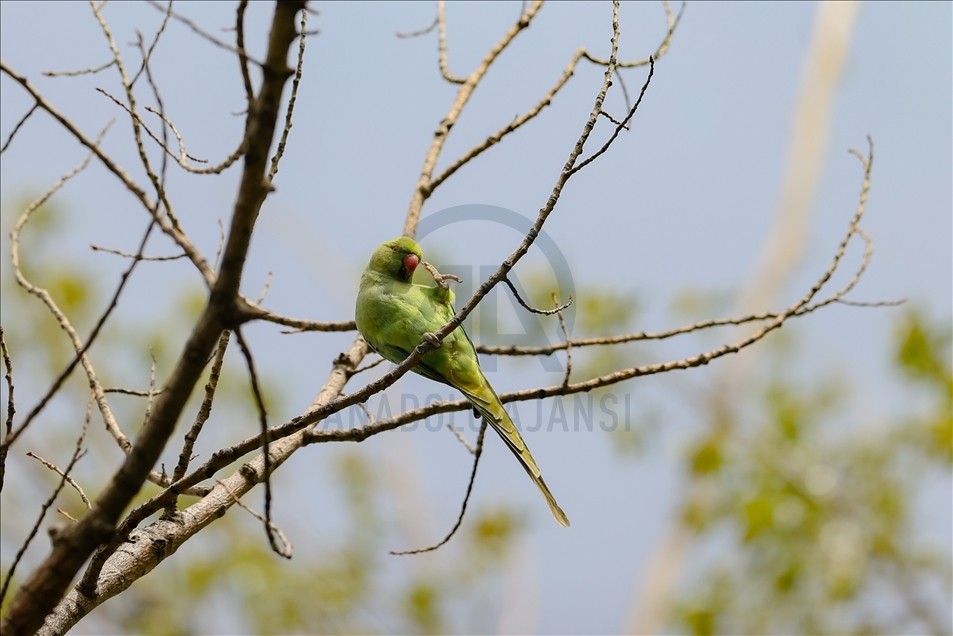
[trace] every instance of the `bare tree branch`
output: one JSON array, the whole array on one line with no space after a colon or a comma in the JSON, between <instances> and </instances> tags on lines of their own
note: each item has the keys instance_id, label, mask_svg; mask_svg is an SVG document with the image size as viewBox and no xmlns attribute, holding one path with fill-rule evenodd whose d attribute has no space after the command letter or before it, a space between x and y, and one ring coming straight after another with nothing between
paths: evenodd
<instances>
[{"instance_id":1,"label":"bare tree branch","mask_svg":"<svg viewBox=\"0 0 953 636\"><path fill-rule=\"evenodd\" d=\"M655 65L654 58L649 57L649 61L650 71L643 85L638 98L629 111L626 117L618 124L610 137L600 149L572 168L572 173L580 171L607 151L615 140L622 129L627 129L627 125L629 121L634 115L642 100L654 74ZM604 112L600 109L599 113Z\"/></svg>"},{"instance_id":2,"label":"bare tree branch","mask_svg":"<svg viewBox=\"0 0 953 636\"><path fill-rule=\"evenodd\" d=\"M438 0L437 5L437 20L438 28L439 65L442 76L450 83L459 84L463 84L468 80L454 75L450 72L447 56L446 32L445 7L445 0Z\"/></svg>"},{"instance_id":3,"label":"bare tree branch","mask_svg":"<svg viewBox=\"0 0 953 636\"><path fill-rule=\"evenodd\" d=\"M29 451L26 455L38 461L49 469L63 477L67 483L77 491L81 498L87 509L91 509L92 506L84 491L74 480L52 463L37 455ZM92 400L90 401L88 409L91 409Z\"/></svg>"},{"instance_id":4,"label":"bare tree branch","mask_svg":"<svg viewBox=\"0 0 953 636\"><path fill-rule=\"evenodd\" d=\"M316 331L328 331L332 332L349 331L356 331L356 325L354 321L326 322L302 320L284 316L265 310L263 314L257 317L260 319L296 329L288 333Z\"/></svg>"},{"instance_id":5,"label":"bare tree branch","mask_svg":"<svg viewBox=\"0 0 953 636\"><path fill-rule=\"evenodd\" d=\"M435 17L434 21L427 27L421 30L410 32L396 32L396 37L403 39L413 38L421 36L430 33L433 29L437 27L438 23L439 17Z\"/></svg>"},{"instance_id":6,"label":"bare tree branch","mask_svg":"<svg viewBox=\"0 0 953 636\"><path fill-rule=\"evenodd\" d=\"M10 134L0 150L0 154L6 151L16 134L23 125L37 109L39 103L35 103L30 109L17 123L12 130Z\"/></svg>"},{"instance_id":7,"label":"bare tree branch","mask_svg":"<svg viewBox=\"0 0 953 636\"><path fill-rule=\"evenodd\" d=\"M428 199L434 188L432 181L433 172L447 136L471 97L473 91L502 51L508 46L519 33L529 25L542 4L541 0L536 0L510 29L506 32L502 38L487 54L478 66L459 88L456 98L447 115L441 122L434 134L430 148L427 152L421 174L415 187L410 206L405 220L404 234L411 237L415 235L423 203Z\"/></svg>"},{"instance_id":8,"label":"bare tree branch","mask_svg":"<svg viewBox=\"0 0 953 636\"><path fill-rule=\"evenodd\" d=\"M278 171L279 162L283 156L292 125L292 117L297 95L298 87L302 78L303 62L306 44L306 37L307 11L301 11L298 59L290 97L287 106L285 124L277 149L271 163L271 168L268 175L269 182L273 181Z\"/></svg>"},{"instance_id":9,"label":"bare tree branch","mask_svg":"<svg viewBox=\"0 0 953 636\"><path fill-rule=\"evenodd\" d=\"M451 424L447 423L447 429L451 431L455 437L459 440L472 455L476 453L476 448L470 444L466 438L462 434L462 433Z\"/></svg>"},{"instance_id":10,"label":"bare tree branch","mask_svg":"<svg viewBox=\"0 0 953 636\"><path fill-rule=\"evenodd\" d=\"M502 280L509 288L520 305L529 312L542 315L550 315L557 314L570 306L573 302L572 296L570 296L569 301L563 305L556 304L556 308L552 310L543 310L532 307L522 299L515 286L508 277L507 277Z\"/></svg>"},{"instance_id":11,"label":"bare tree branch","mask_svg":"<svg viewBox=\"0 0 953 636\"><path fill-rule=\"evenodd\" d=\"M185 436L185 440L172 478L173 483L181 479L185 474L191 461L194 445L205 423L209 418L222 367L227 346L229 341L230 331L224 330L219 339L218 345L205 389L205 395L199 411L193 424ZM172 504L174 507L176 499L174 499Z\"/></svg>"},{"instance_id":12,"label":"bare tree branch","mask_svg":"<svg viewBox=\"0 0 953 636\"><path fill-rule=\"evenodd\" d=\"M120 387L113 388L103 388L104 393L116 393L140 397L146 397L158 395L161 391L161 388L154 391L146 391L122 388Z\"/></svg>"},{"instance_id":13,"label":"bare tree branch","mask_svg":"<svg viewBox=\"0 0 953 636\"><path fill-rule=\"evenodd\" d=\"M258 517L263 521L270 546L274 552L286 558L291 558L290 551L286 551L278 545L275 539L274 527L271 521L271 508L272 498L270 478L272 470L268 450L268 431L267 414L251 352L239 327L235 333L247 365L251 385L259 415L261 429L263 466L263 478L265 493L265 518ZM228 488L223 483L223 487Z\"/></svg>"},{"instance_id":14,"label":"bare tree branch","mask_svg":"<svg viewBox=\"0 0 953 636\"><path fill-rule=\"evenodd\" d=\"M225 483L219 480L216 480L233 498L234 503L251 514L266 525L269 536L273 534L280 540L282 546L277 546L273 548L280 556L288 559L292 559L292 544L280 528L269 520L266 516L263 516L242 502L235 494L230 491Z\"/></svg>"},{"instance_id":15,"label":"bare tree branch","mask_svg":"<svg viewBox=\"0 0 953 636\"><path fill-rule=\"evenodd\" d=\"M97 499L92 510L77 523L65 529L50 555L22 584L0 624L3 633L33 633L43 625L44 619L54 609L73 577L92 552L111 534L119 517L155 465L223 329L235 327L245 316L238 291L252 230L261 205L270 188L266 180L267 154L273 140L283 86L292 73L287 64L288 49L296 36L295 17L304 6L304 2L280 2L276 7L263 74L261 94L249 111L247 131L249 142L238 196L222 258L220 275L209 279L212 284L209 302L196 324L148 420L123 464ZM5 64L0 64L3 70L30 90L28 83L12 73ZM141 198L145 204L148 199L143 191Z\"/></svg>"},{"instance_id":16,"label":"bare tree branch","mask_svg":"<svg viewBox=\"0 0 953 636\"><path fill-rule=\"evenodd\" d=\"M97 142L90 139L74 124L49 103L32 85L26 78L18 74L0 59L0 70L19 83L31 94L38 106L47 112L63 125L79 142L91 150L109 171L121 180L125 186L157 220L162 230L180 246L203 276L210 287L215 283L215 274L198 250L183 232L166 218L158 214L156 205L126 171L101 150Z\"/></svg>"},{"instance_id":17,"label":"bare tree branch","mask_svg":"<svg viewBox=\"0 0 953 636\"><path fill-rule=\"evenodd\" d=\"M461 441L471 450L474 457L474 462L464 499L461 506L461 510L454 526L444 539L432 546L426 548L407 551L390 551L390 555L412 555L435 551L450 541L462 524L465 513L475 480L477 470L480 458L482 454L484 436L487 426L485 419L481 421L481 427L477 439L475 448L471 449L464 439L460 437ZM451 430L459 437L459 433L451 426Z\"/></svg>"},{"instance_id":18,"label":"bare tree branch","mask_svg":"<svg viewBox=\"0 0 953 636\"><path fill-rule=\"evenodd\" d=\"M249 110L254 99L254 93L248 68L248 59L244 49L244 15L248 4L248 0L240 0L237 10L236 17L236 44L239 52L238 56L246 97L247 107Z\"/></svg>"},{"instance_id":19,"label":"bare tree branch","mask_svg":"<svg viewBox=\"0 0 953 636\"><path fill-rule=\"evenodd\" d=\"M25 552L36 535L48 510L53 504L65 484L70 481L69 474L76 463L85 453L82 449L82 443L85 437L91 417L93 400L92 395L88 401L83 425L76 443L76 447L71 459L65 471L61 472L61 480L49 498L43 505L34 525L15 556L0 590L0 604L5 598L17 567ZM76 485L77 490L83 491ZM58 540L54 536L54 543ZM84 501L88 503L84 495Z\"/></svg>"},{"instance_id":20,"label":"bare tree branch","mask_svg":"<svg viewBox=\"0 0 953 636\"><path fill-rule=\"evenodd\" d=\"M4 337L4 333L2 325L0 325L0 354L2 354L4 369L4 377L8 386L7 405L7 412L4 430L4 438L9 438L12 434L13 420L16 412L14 396L13 367L10 355ZM7 455L9 450L9 446L0 446L0 491L2 491L5 474L5 464Z\"/></svg>"},{"instance_id":21,"label":"bare tree branch","mask_svg":"<svg viewBox=\"0 0 953 636\"><path fill-rule=\"evenodd\" d=\"M176 260L187 257L187 254L181 254L170 256L143 256L129 253L118 250L103 247L92 244L89 247L95 251L100 251L117 255L128 258L144 261L167 261Z\"/></svg>"},{"instance_id":22,"label":"bare tree branch","mask_svg":"<svg viewBox=\"0 0 953 636\"><path fill-rule=\"evenodd\" d=\"M44 71L41 75L48 77L70 77L98 73L111 67L116 63L114 59L102 65L74 71Z\"/></svg>"},{"instance_id":23,"label":"bare tree branch","mask_svg":"<svg viewBox=\"0 0 953 636\"><path fill-rule=\"evenodd\" d=\"M663 0L663 6L666 14L667 30L665 37L662 42L653 54L646 58L630 61L619 61L615 64L617 68L631 68L648 65L650 64L652 60L657 60L667 52L670 46L676 30L687 5L686 1L682 2L677 16L673 14L668 0ZM587 51L582 54L586 59L593 63L604 66L609 65L609 60L604 59L593 55Z\"/></svg>"},{"instance_id":24,"label":"bare tree branch","mask_svg":"<svg viewBox=\"0 0 953 636\"><path fill-rule=\"evenodd\" d=\"M162 22L153 39L153 41L147 51L142 46L143 59L140 68L130 83L133 87L143 72L149 73L149 63L153 52L167 26L171 16L172 0L169 0ZM141 44L141 34L140 36L140 46ZM114 59L112 63L116 63Z\"/></svg>"},{"instance_id":25,"label":"bare tree branch","mask_svg":"<svg viewBox=\"0 0 953 636\"><path fill-rule=\"evenodd\" d=\"M249 61L257 66L262 67L267 66L268 62L264 64L251 56L242 48L237 48L217 38L201 28L188 18L170 10L169 8L168 12L175 19L188 27L198 35L218 47L236 54L241 59ZM149 5L165 13L167 10L154 0L146 0Z\"/></svg>"},{"instance_id":26,"label":"bare tree branch","mask_svg":"<svg viewBox=\"0 0 953 636\"><path fill-rule=\"evenodd\" d=\"M569 387L572 368L572 345L567 328L565 320L562 314L563 307L559 306L557 293L553 291L552 296L553 302L557 308L556 312L558 317L559 323L564 339L566 347L566 369L562 387Z\"/></svg>"}]
</instances>

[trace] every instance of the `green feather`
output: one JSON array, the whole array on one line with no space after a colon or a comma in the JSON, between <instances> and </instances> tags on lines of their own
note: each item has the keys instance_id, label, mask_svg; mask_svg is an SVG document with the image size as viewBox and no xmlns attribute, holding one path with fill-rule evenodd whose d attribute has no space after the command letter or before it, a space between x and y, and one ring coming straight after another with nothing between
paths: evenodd
<instances>
[{"instance_id":1,"label":"green feather","mask_svg":"<svg viewBox=\"0 0 953 636\"><path fill-rule=\"evenodd\" d=\"M416 242L404 236L382 244L375 250L362 276L356 307L356 325L368 344L384 358L397 364L402 361L423 341L423 334L436 332L455 315L453 292L440 286L431 287L411 284L413 270L408 271L405 260L410 254L422 262L422 252ZM424 355L413 371L430 379L457 388L488 423L498 432L542 493L553 515L562 526L569 526L569 520L558 505L542 478L540 471L529 450L492 387L483 374L472 342L462 327L458 327L443 340L440 347Z\"/></svg>"}]
</instances>

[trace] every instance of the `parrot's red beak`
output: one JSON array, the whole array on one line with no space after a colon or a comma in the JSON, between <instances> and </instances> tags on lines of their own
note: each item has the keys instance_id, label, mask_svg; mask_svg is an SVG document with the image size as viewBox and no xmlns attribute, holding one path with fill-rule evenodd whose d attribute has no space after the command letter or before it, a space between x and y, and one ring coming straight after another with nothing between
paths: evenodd
<instances>
[{"instance_id":1,"label":"parrot's red beak","mask_svg":"<svg viewBox=\"0 0 953 636\"><path fill-rule=\"evenodd\" d=\"M419 263L419 258L414 254L408 254L403 260L404 267L408 272L412 274L415 270Z\"/></svg>"}]
</instances>

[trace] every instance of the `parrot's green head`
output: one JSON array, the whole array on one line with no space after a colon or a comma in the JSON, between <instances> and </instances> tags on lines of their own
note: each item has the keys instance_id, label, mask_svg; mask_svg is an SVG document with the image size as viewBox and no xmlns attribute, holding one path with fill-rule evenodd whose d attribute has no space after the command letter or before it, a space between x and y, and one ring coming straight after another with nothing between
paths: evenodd
<instances>
[{"instance_id":1,"label":"parrot's green head","mask_svg":"<svg viewBox=\"0 0 953 636\"><path fill-rule=\"evenodd\" d=\"M374 252L367 269L396 279L400 281L409 283L416 268L422 259L422 252L419 246L413 239L406 237L400 237L381 244Z\"/></svg>"}]
</instances>

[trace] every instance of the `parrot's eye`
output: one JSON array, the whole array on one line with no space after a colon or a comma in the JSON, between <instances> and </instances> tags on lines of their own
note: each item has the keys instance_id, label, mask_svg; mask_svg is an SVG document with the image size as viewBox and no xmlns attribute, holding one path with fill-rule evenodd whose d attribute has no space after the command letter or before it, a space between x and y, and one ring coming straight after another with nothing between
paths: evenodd
<instances>
[{"instance_id":1,"label":"parrot's eye","mask_svg":"<svg viewBox=\"0 0 953 636\"><path fill-rule=\"evenodd\" d=\"M399 249L397 246L393 246L392 249L393 252L396 253L400 250Z\"/></svg>"}]
</instances>

